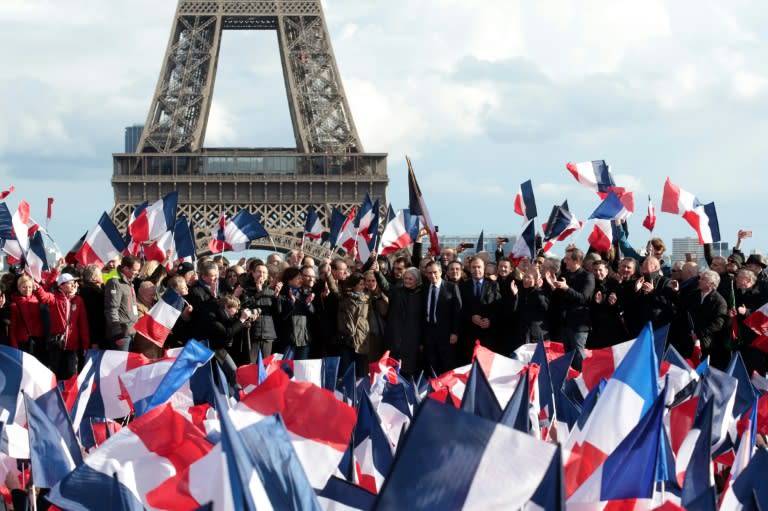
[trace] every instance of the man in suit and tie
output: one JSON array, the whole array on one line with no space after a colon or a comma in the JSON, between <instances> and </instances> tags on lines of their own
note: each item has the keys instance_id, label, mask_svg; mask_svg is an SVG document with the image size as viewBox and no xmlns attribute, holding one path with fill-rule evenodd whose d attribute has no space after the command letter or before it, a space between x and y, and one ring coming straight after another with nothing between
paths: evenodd
<instances>
[{"instance_id":1,"label":"man in suit and tie","mask_svg":"<svg viewBox=\"0 0 768 511\"><path fill-rule=\"evenodd\" d=\"M457 350L461 321L461 314L462 302L458 286L454 283L442 280L442 269L439 263L434 261L427 264L424 271L429 285L425 290L426 300L424 338L425 359L437 375L457 367Z\"/></svg>"},{"instance_id":2,"label":"man in suit and tie","mask_svg":"<svg viewBox=\"0 0 768 511\"><path fill-rule=\"evenodd\" d=\"M499 351L495 343L495 328L498 322L501 297L497 281L485 278L485 262L480 257L474 257L470 263L470 279L460 282L460 288L462 303L462 313L463 323L459 365L470 363L475 341L479 340L482 345L494 351Z\"/></svg>"}]
</instances>

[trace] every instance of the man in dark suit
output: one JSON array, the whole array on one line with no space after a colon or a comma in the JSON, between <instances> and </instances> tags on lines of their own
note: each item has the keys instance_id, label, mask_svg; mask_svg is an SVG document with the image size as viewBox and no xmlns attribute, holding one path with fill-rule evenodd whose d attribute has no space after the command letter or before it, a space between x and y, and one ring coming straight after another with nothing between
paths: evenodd
<instances>
[{"instance_id":1,"label":"man in dark suit","mask_svg":"<svg viewBox=\"0 0 768 511\"><path fill-rule=\"evenodd\" d=\"M462 303L462 336L460 350L460 365L469 363L474 349L475 341L479 340L482 345L498 353L498 348L495 344L495 328L498 322L501 297L497 282L484 277L485 264L482 258L474 257L470 264L470 279L460 282L460 291Z\"/></svg>"},{"instance_id":2,"label":"man in dark suit","mask_svg":"<svg viewBox=\"0 0 768 511\"><path fill-rule=\"evenodd\" d=\"M425 267L425 272L429 285L425 290L425 311L424 346L427 364L439 375L457 366L457 348L461 322L461 313L462 303L458 286L454 283L442 280L442 269L440 263L432 262Z\"/></svg>"},{"instance_id":3,"label":"man in dark suit","mask_svg":"<svg viewBox=\"0 0 768 511\"><path fill-rule=\"evenodd\" d=\"M677 327L676 332L685 331L688 335L680 335L670 336L671 342L684 357L690 357L695 347L700 347L702 359L711 356L711 365L719 369L725 369L730 359L730 348L726 345L724 328L728 312L726 301L717 291L721 276L714 270L705 270L699 274L698 292L691 293L681 298L680 313L676 319Z\"/></svg>"}]
</instances>

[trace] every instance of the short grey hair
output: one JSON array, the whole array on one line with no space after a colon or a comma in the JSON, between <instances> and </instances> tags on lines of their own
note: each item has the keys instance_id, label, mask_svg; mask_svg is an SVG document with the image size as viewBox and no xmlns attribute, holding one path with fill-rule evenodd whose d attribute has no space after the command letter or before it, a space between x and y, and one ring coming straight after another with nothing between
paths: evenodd
<instances>
[{"instance_id":1,"label":"short grey hair","mask_svg":"<svg viewBox=\"0 0 768 511\"><path fill-rule=\"evenodd\" d=\"M719 285L721 280L720 275L716 272L712 270L707 269L700 273L699 278L705 280L711 284L716 289Z\"/></svg>"},{"instance_id":2,"label":"short grey hair","mask_svg":"<svg viewBox=\"0 0 768 511\"><path fill-rule=\"evenodd\" d=\"M421 273L419 269L415 267L410 267L405 270L405 274L410 274L416 279L417 285L421 285L422 281L421 277Z\"/></svg>"}]
</instances>

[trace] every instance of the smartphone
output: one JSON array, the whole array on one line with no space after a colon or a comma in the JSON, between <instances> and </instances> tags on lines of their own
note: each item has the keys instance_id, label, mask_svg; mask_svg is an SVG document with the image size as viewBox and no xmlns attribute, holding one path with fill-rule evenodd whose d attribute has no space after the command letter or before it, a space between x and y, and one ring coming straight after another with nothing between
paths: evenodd
<instances>
[{"instance_id":1,"label":"smartphone","mask_svg":"<svg viewBox=\"0 0 768 511\"><path fill-rule=\"evenodd\" d=\"M752 237L752 232L751 230L749 231L743 231L744 238L745 237Z\"/></svg>"},{"instance_id":2,"label":"smartphone","mask_svg":"<svg viewBox=\"0 0 768 511\"><path fill-rule=\"evenodd\" d=\"M466 249L470 248L474 248L474 244L472 243L462 243L458 246L461 248Z\"/></svg>"}]
</instances>

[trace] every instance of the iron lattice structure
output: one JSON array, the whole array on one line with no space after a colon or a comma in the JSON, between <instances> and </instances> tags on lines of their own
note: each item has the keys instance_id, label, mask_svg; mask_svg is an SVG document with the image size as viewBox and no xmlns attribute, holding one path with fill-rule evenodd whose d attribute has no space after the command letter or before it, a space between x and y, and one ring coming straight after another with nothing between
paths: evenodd
<instances>
[{"instance_id":1,"label":"iron lattice structure","mask_svg":"<svg viewBox=\"0 0 768 511\"><path fill-rule=\"evenodd\" d=\"M320 0L180 0L155 93L136 153L114 155L113 183L115 202L112 217L118 227L125 229L134 206L144 201L154 201L173 190L179 190L179 214L185 214L195 227L197 247L203 251L222 210L232 216L242 208L260 214L276 248L289 249L298 247L309 205L313 205L327 227L331 209L334 205L344 211L361 202L366 193L386 204L387 171L385 154L365 154L353 121L329 38ZM222 33L226 30L274 30L277 34L284 79L296 144L296 149L275 150L241 149L206 149L203 144L212 99ZM272 241L262 241L254 247L273 248ZM314 248L304 245L308 254Z\"/></svg>"}]
</instances>

